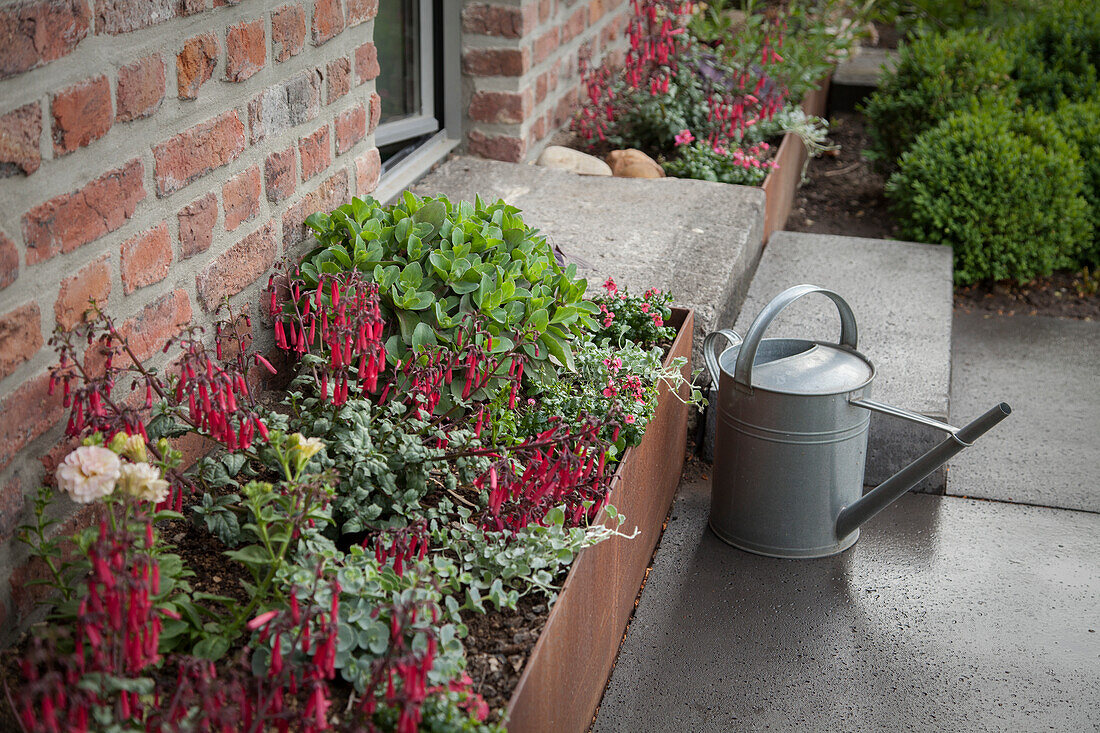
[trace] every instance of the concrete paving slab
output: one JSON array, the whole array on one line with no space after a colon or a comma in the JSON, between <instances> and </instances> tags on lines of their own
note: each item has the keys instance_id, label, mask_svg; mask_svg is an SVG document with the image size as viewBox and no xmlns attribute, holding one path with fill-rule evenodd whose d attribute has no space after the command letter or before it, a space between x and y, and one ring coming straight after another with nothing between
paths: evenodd
<instances>
[{"instance_id":1,"label":"concrete paving slab","mask_svg":"<svg viewBox=\"0 0 1100 733\"><path fill-rule=\"evenodd\" d=\"M1100 515L957 498L909 494L866 524L857 545L839 556L817 560L781 560L752 555L724 544L706 527L710 488L705 480L683 484L595 724L596 733L652 731L972 731L1097 730L1100 719Z\"/></svg>"},{"instance_id":2,"label":"concrete paving slab","mask_svg":"<svg viewBox=\"0 0 1100 733\"><path fill-rule=\"evenodd\" d=\"M858 54L847 59L838 65L831 79L828 101L828 107L830 114L837 111L852 111L872 93L877 89L884 67L893 68L898 60L896 50L864 47L860 47Z\"/></svg>"},{"instance_id":3,"label":"concrete paving slab","mask_svg":"<svg viewBox=\"0 0 1100 733\"><path fill-rule=\"evenodd\" d=\"M858 324L859 348L877 368L870 397L940 420L947 420L950 380L952 305L952 250L943 246L862 238L777 231L769 241L734 328L742 336L765 305L786 288L804 282L836 290L852 307ZM880 483L943 438L943 434L933 429L876 413L871 416L866 479L869 484ZM773 323L766 335L838 341L840 329L836 306L822 295L810 295L789 306ZM943 493L946 473L942 468L919 485L919 490ZM960 420L979 416L961 413Z\"/></svg>"},{"instance_id":4,"label":"concrete paving slab","mask_svg":"<svg viewBox=\"0 0 1100 733\"><path fill-rule=\"evenodd\" d=\"M760 189L684 179L644 180L580 175L538 166L498 162L469 157L454 157L413 187L417 194L472 200L477 193L485 200L501 198L523 210L524 221L540 230L578 264L578 270L589 277L591 292L608 276L639 294L651 286L672 292L677 304L695 308L697 357L701 338L719 322L730 323L744 297L762 249L764 196Z\"/></svg>"},{"instance_id":5,"label":"concrete paving slab","mask_svg":"<svg viewBox=\"0 0 1100 733\"><path fill-rule=\"evenodd\" d=\"M957 421L978 413L1000 400L1009 402L1014 414L985 436L976 447L953 458L948 475L947 493L1100 512L1100 323L1044 317L1004 316L957 312L954 320L951 410Z\"/></svg>"}]
</instances>

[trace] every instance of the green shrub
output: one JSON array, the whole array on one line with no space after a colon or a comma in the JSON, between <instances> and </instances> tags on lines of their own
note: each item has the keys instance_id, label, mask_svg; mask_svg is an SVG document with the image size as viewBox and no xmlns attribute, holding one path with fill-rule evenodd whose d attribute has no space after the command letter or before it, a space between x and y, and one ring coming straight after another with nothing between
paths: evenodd
<instances>
[{"instance_id":1,"label":"green shrub","mask_svg":"<svg viewBox=\"0 0 1100 733\"><path fill-rule=\"evenodd\" d=\"M1010 74L1013 58L985 33L977 31L952 31L945 34L929 34L901 47L895 71L885 73L879 88L860 109L868 117L868 129L873 141L870 154L887 168L892 168L896 160L921 133L937 124L952 113L968 108L973 98L983 105L1001 97L1012 97L1015 93Z\"/></svg>"},{"instance_id":2,"label":"green shrub","mask_svg":"<svg viewBox=\"0 0 1100 733\"><path fill-rule=\"evenodd\" d=\"M1089 206L1094 236L1077 256L1078 265L1094 267L1100 263L1100 96L1089 101L1062 105L1053 116L1062 136L1076 145L1079 149L1084 175L1084 186L1083 195Z\"/></svg>"},{"instance_id":3,"label":"green shrub","mask_svg":"<svg viewBox=\"0 0 1100 733\"><path fill-rule=\"evenodd\" d=\"M886 192L898 217L901 237L918 241L951 245L954 251L954 275L956 283L965 284L984 279L1012 279L1022 282L1050 273L1054 268L1067 266L1091 235L1088 209L1082 194L1084 177L1078 150L1059 135L1052 119L1037 114L1018 116L1001 104L955 115L920 136L899 161L899 169L887 183Z\"/></svg>"},{"instance_id":4,"label":"green shrub","mask_svg":"<svg viewBox=\"0 0 1100 733\"><path fill-rule=\"evenodd\" d=\"M939 30L986 27L1003 27L1019 22L1041 5L1044 0L888 0L876 4L875 11L883 22L896 24L899 30L906 34L929 28Z\"/></svg>"},{"instance_id":5,"label":"green shrub","mask_svg":"<svg viewBox=\"0 0 1100 733\"><path fill-rule=\"evenodd\" d=\"M1084 101L1097 95L1100 88L1098 73L1100 66L1100 3L1078 0L1058 0L1045 6L1028 20L1015 28L1005 37L1005 46L1015 51L1016 59L1013 75L1018 81L1021 100L1028 105L1053 110L1063 101Z\"/></svg>"}]
</instances>

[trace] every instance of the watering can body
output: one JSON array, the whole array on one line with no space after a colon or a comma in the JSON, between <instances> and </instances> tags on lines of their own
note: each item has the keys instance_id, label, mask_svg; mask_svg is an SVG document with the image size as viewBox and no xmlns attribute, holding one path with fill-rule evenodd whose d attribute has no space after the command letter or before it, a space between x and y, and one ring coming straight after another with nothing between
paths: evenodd
<instances>
[{"instance_id":1,"label":"watering can body","mask_svg":"<svg viewBox=\"0 0 1100 733\"><path fill-rule=\"evenodd\" d=\"M873 401L869 396L876 369L858 350L855 317L846 302L835 292L811 285L798 285L783 292L766 306L747 331L744 341L729 329L708 334L702 349L713 384L718 387L717 421L710 521L711 530L727 543L755 553L784 558L813 558L836 554L850 548L859 537L859 525L902 494L1010 412L1003 403L961 430L915 413ZM862 490L871 410L945 430L949 437L866 496ZM810 293L820 293L832 299L841 317L840 343L788 338L762 338L769 324L791 302ZM731 344L719 353L718 344L724 340Z\"/></svg>"}]
</instances>

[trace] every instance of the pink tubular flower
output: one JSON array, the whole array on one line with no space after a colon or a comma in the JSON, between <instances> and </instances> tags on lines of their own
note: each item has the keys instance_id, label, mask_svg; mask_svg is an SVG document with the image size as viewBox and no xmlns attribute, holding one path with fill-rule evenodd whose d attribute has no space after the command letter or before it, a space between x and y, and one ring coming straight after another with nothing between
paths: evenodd
<instances>
[{"instance_id":1,"label":"pink tubular flower","mask_svg":"<svg viewBox=\"0 0 1100 733\"><path fill-rule=\"evenodd\" d=\"M693 142L695 138L689 130L685 128L676 135L674 139L677 146L689 144Z\"/></svg>"}]
</instances>

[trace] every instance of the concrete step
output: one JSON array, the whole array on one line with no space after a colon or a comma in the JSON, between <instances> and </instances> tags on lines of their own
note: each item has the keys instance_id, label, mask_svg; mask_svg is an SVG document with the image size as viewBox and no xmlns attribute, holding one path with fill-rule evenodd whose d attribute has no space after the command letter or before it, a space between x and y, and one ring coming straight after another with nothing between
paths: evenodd
<instances>
[{"instance_id":1,"label":"concrete step","mask_svg":"<svg viewBox=\"0 0 1100 733\"><path fill-rule=\"evenodd\" d=\"M733 329L743 337L753 319L778 293L795 284L809 283L835 290L848 302L857 318L860 351L877 367L870 397L945 422L948 418L952 315L952 260L950 248L934 245L783 231L772 234ZM879 484L944 437L939 431L876 413L871 415L866 483ZM821 295L810 295L792 304L773 323L767 336L807 338L835 342L839 339L839 317L833 303ZM922 491L944 493L947 469L941 468L918 487ZM972 419L975 415L959 415L960 420Z\"/></svg>"},{"instance_id":2,"label":"concrete step","mask_svg":"<svg viewBox=\"0 0 1100 733\"><path fill-rule=\"evenodd\" d=\"M950 464L947 489L949 494L1100 512L1100 392L1097 388L1100 370L1100 322L1033 316L1012 316L960 312L955 314L951 393L952 412L963 422L1003 400L1012 406L1013 414L980 440L976 447L959 454Z\"/></svg>"},{"instance_id":3,"label":"concrete step","mask_svg":"<svg viewBox=\"0 0 1100 733\"><path fill-rule=\"evenodd\" d=\"M828 108L829 113L841 111L854 111L857 105L877 89L880 78L885 69L892 69L896 63L897 55L896 50L864 47L859 47L859 53L847 59L838 65L832 77L829 89Z\"/></svg>"},{"instance_id":4,"label":"concrete step","mask_svg":"<svg viewBox=\"0 0 1100 733\"><path fill-rule=\"evenodd\" d=\"M765 198L761 189L684 179L645 180L581 175L532 165L513 164L468 157L455 157L431 173L411 190L420 195L446 195L452 200L473 200L476 193L486 200L501 198L523 210L524 221L542 231L589 279L589 292L597 292L607 276L639 295L650 286L673 293L676 304L696 309L696 366L702 335L732 320L745 296L762 247Z\"/></svg>"}]
</instances>

